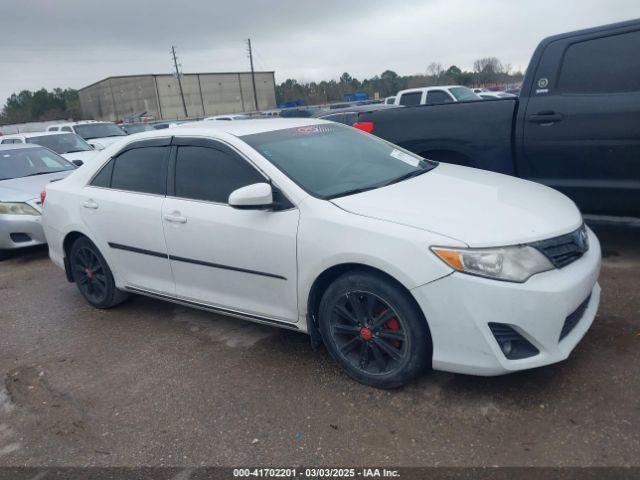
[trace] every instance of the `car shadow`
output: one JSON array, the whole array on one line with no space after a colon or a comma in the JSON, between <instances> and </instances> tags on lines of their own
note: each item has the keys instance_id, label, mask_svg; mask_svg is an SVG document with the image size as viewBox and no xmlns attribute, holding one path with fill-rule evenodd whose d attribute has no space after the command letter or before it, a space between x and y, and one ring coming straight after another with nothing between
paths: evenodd
<instances>
[{"instance_id":1,"label":"car shadow","mask_svg":"<svg viewBox=\"0 0 640 480\"><path fill-rule=\"evenodd\" d=\"M15 263L19 264L24 263L28 263L48 258L48 249L46 245L38 245L9 251L7 259L0 260L0 264Z\"/></svg>"}]
</instances>

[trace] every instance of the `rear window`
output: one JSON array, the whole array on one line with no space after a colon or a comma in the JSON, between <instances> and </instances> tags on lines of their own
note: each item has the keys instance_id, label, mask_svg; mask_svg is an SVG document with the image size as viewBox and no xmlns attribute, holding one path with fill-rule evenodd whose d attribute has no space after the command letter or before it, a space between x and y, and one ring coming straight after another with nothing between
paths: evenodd
<instances>
[{"instance_id":1,"label":"rear window","mask_svg":"<svg viewBox=\"0 0 640 480\"><path fill-rule=\"evenodd\" d=\"M111 188L122 190L144 193L165 195L166 189L167 147L146 147L144 148L136 148L125 152L116 158L111 177Z\"/></svg>"},{"instance_id":2,"label":"rear window","mask_svg":"<svg viewBox=\"0 0 640 480\"><path fill-rule=\"evenodd\" d=\"M566 50L561 68L558 86L560 92L584 94L605 93L636 92L640 91L640 31L595 39L572 44Z\"/></svg>"},{"instance_id":3,"label":"rear window","mask_svg":"<svg viewBox=\"0 0 640 480\"><path fill-rule=\"evenodd\" d=\"M412 92L410 93L403 93L400 97L399 104L406 106L410 106L419 105L421 101L422 92Z\"/></svg>"}]
</instances>

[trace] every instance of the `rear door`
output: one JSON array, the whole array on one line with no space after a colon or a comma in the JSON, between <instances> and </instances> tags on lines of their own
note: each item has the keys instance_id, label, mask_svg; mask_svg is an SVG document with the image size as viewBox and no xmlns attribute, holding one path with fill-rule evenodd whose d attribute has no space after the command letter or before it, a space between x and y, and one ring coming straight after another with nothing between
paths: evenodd
<instances>
[{"instance_id":1,"label":"rear door","mask_svg":"<svg viewBox=\"0 0 640 480\"><path fill-rule=\"evenodd\" d=\"M585 213L628 215L640 216L640 31L627 28L622 31L594 33L555 41L547 46L537 69L524 119L524 133L523 156L519 165L521 176L544 183L562 191L571 197Z\"/></svg>"},{"instance_id":2,"label":"rear door","mask_svg":"<svg viewBox=\"0 0 640 480\"><path fill-rule=\"evenodd\" d=\"M168 259L161 217L162 205L165 197L170 138L141 141L131 144L106 164L83 190L80 204L83 220L90 230L101 251L107 252L128 286L164 293L174 293L174 284Z\"/></svg>"},{"instance_id":3,"label":"rear door","mask_svg":"<svg viewBox=\"0 0 640 480\"><path fill-rule=\"evenodd\" d=\"M178 296L232 312L255 315L282 322L297 322L296 241L299 213L296 208L278 211L236 209L228 205L229 194L237 188L269 180L233 148L221 142L207 139L174 138L169 180L169 191L162 213L166 240Z\"/></svg>"}]
</instances>

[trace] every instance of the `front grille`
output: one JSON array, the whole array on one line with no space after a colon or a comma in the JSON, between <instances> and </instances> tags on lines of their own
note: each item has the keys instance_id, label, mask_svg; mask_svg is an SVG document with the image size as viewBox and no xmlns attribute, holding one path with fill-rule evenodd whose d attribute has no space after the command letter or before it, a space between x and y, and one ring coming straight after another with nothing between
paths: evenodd
<instances>
[{"instance_id":1,"label":"front grille","mask_svg":"<svg viewBox=\"0 0 640 480\"><path fill-rule=\"evenodd\" d=\"M579 322L583 316L589 304L591 296L590 294L578 307L576 310L566 317L563 327L560 334L559 341L563 340L575 327Z\"/></svg>"},{"instance_id":2,"label":"front grille","mask_svg":"<svg viewBox=\"0 0 640 480\"><path fill-rule=\"evenodd\" d=\"M588 236L584 223L580 228L568 234L549 239L531 243L530 245L537 249L547 257L556 268L562 268L570 264L580 258L588 251L589 246L588 241Z\"/></svg>"}]
</instances>

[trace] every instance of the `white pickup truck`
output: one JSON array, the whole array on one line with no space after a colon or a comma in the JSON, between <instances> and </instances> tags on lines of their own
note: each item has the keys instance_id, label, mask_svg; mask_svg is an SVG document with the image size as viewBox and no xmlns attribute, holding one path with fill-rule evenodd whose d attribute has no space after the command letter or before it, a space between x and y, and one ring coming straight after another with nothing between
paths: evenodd
<instances>
[{"instance_id":1,"label":"white pickup truck","mask_svg":"<svg viewBox=\"0 0 640 480\"><path fill-rule=\"evenodd\" d=\"M450 86L437 86L407 89L399 91L395 97L394 104L397 105L408 106L437 104L451 103L463 101L483 100L470 89L466 87L457 85Z\"/></svg>"}]
</instances>

